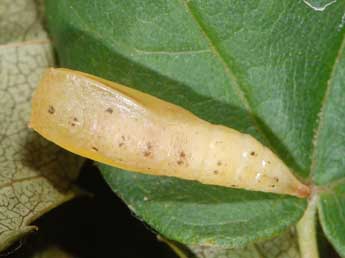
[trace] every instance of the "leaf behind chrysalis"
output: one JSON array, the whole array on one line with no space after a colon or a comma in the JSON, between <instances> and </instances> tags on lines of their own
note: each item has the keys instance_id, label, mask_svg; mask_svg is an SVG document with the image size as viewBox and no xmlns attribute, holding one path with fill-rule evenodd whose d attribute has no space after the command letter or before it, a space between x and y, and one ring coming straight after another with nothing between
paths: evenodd
<instances>
[{"instance_id":1,"label":"leaf behind chrysalis","mask_svg":"<svg viewBox=\"0 0 345 258\"><path fill-rule=\"evenodd\" d=\"M0 252L28 233L37 230L37 227L30 225L35 219L56 206L74 197L76 193L71 187L71 183L77 176L81 160L46 141L30 130L27 126L31 105L30 101L32 93L36 86L44 69L54 64L51 45L41 24L41 6L36 6L36 2L32 0L22 0L18 1L2 0L0 6L0 103L1 107L0 114L0 218Z\"/></svg>"}]
</instances>

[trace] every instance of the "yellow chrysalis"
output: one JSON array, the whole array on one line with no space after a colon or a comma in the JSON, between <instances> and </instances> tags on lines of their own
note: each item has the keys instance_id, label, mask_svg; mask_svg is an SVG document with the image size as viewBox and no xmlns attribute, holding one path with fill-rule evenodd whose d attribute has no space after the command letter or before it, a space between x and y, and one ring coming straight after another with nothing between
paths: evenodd
<instances>
[{"instance_id":1,"label":"yellow chrysalis","mask_svg":"<svg viewBox=\"0 0 345 258\"><path fill-rule=\"evenodd\" d=\"M184 179L195 180L207 184L292 195L300 197L305 197L309 195L309 187L298 181L284 163L269 149L264 146L251 136L223 126L210 124L182 108L149 95L113 82L80 72L66 69L47 69L32 99L32 112L30 126L47 139L72 152L91 159L117 167L132 171L161 176L172 176Z\"/></svg>"}]
</instances>

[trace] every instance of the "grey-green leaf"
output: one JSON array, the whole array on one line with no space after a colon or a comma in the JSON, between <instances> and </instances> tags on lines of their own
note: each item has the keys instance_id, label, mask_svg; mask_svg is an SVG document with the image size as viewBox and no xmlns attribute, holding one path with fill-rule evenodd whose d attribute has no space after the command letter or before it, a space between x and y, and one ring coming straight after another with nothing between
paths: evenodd
<instances>
[{"instance_id":1,"label":"grey-green leaf","mask_svg":"<svg viewBox=\"0 0 345 258\"><path fill-rule=\"evenodd\" d=\"M32 0L1 0L0 7L0 150L0 252L30 232L37 230L31 223L37 218L53 208L75 197L77 193L70 184L78 174L81 159L68 153L40 137L27 127L31 106L31 96L39 80L44 69L54 64L51 45L42 26L36 1Z\"/></svg>"}]
</instances>

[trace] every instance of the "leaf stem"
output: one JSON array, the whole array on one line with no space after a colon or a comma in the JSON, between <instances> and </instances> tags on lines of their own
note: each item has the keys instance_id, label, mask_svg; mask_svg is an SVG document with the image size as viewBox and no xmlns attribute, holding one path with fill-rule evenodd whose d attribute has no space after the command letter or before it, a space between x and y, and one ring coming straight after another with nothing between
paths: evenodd
<instances>
[{"instance_id":1,"label":"leaf stem","mask_svg":"<svg viewBox=\"0 0 345 258\"><path fill-rule=\"evenodd\" d=\"M189 256L182 250L176 245L171 241L170 241L167 239L159 235L157 235L157 239L162 242L163 242L171 248L179 258L189 258Z\"/></svg>"},{"instance_id":2,"label":"leaf stem","mask_svg":"<svg viewBox=\"0 0 345 258\"><path fill-rule=\"evenodd\" d=\"M301 255L301 258L319 258L318 248L316 235L316 211L318 200L318 196L315 192L311 197L310 202L309 200L308 206L303 216L297 225L297 230L299 247Z\"/></svg>"}]
</instances>

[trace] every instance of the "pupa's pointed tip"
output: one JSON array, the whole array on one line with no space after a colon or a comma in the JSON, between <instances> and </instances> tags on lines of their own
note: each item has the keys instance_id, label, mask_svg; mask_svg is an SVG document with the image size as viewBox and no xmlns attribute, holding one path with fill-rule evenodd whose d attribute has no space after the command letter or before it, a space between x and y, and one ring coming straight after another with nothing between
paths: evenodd
<instances>
[{"instance_id":1,"label":"pupa's pointed tip","mask_svg":"<svg viewBox=\"0 0 345 258\"><path fill-rule=\"evenodd\" d=\"M300 185L299 185L296 191L296 196L302 198L306 198L310 196L311 190L309 186L307 185L302 184Z\"/></svg>"}]
</instances>

